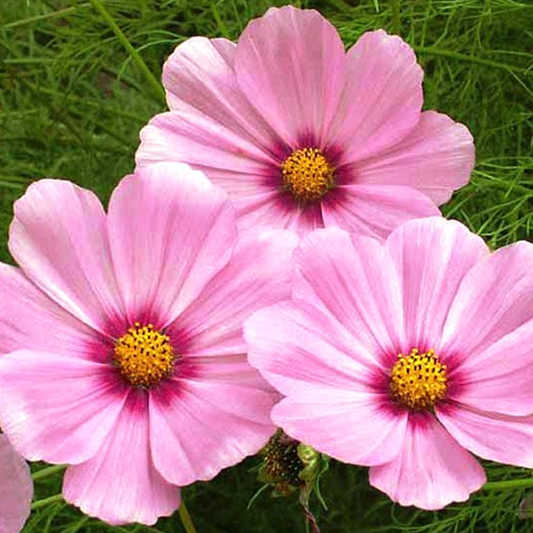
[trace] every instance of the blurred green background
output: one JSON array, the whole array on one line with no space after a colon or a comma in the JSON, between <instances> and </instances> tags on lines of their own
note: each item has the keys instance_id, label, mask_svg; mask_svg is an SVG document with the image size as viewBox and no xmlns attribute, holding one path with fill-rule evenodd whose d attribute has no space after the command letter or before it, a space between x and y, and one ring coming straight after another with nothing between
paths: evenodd
<instances>
[{"instance_id":1,"label":"blurred green background","mask_svg":"<svg viewBox=\"0 0 533 533\"><path fill-rule=\"evenodd\" d=\"M105 202L121 177L132 171L139 130L152 115L165 109L160 90L152 83L160 78L162 64L177 43L195 34L236 39L250 19L261 15L269 6L287 3L262 0L102 0L108 19L90 2L59 0L0 0L0 259L10 261L6 243L13 202L33 180L43 177L64 177L96 191ZM477 164L471 183L455 195L444 211L448 216L462 220L496 247L531 236L533 181L533 2L508 0L325 0L293 3L297 6L315 8L331 19L349 47L366 30L381 28L404 37L415 49L425 72L425 109L437 109L468 125L476 140ZM311 503L324 533L368 533L404 531L504 533L533 531L533 520L520 519L516 509L528 490L482 491L468 502L434 514L393 505L386 497L368 487L366 469L334 464L323 478L322 489L328 511L315 500ZM247 504L259 486L251 469L258 463L253 457L238 467L225 471L210 483L199 483L183 491L199 533L303 533L306 529L296 499L272 499L265 491L248 511ZM114 528L84 516L74 508L59 502L36 508L24 531L69 533L117 531L178 533L183 530L177 515L160 521L153 528L136 525ZM529 470L487 464L488 473L491 480L531 477ZM60 475L36 481L36 500L60 492ZM123 32L128 46L117 37L114 25Z\"/></svg>"}]
</instances>

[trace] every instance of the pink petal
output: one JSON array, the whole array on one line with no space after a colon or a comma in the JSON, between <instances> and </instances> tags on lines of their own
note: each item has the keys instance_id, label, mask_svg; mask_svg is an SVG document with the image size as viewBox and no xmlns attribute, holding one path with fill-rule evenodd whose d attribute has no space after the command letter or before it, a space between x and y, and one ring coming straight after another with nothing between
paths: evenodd
<instances>
[{"instance_id":1,"label":"pink petal","mask_svg":"<svg viewBox=\"0 0 533 533\"><path fill-rule=\"evenodd\" d=\"M220 124L195 111L174 111L157 115L140 131L141 144L136 153L136 162L140 168L153 163L164 162L180 162L189 164L196 169L204 171L210 180L226 189L231 196L236 198L272 190L270 175L280 167L273 155L247 140L224 124Z\"/></svg>"},{"instance_id":2,"label":"pink petal","mask_svg":"<svg viewBox=\"0 0 533 533\"><path fill-rule=\"evenodd\" d=\"M238 384L224 382L178 379L153 390L150 395L150 439L155 467L167 481L180 485L187 485L197 480L210 480L223 469L238 463L247 456L255 453L264 445L275 429L270 419L270 414L273 404L272 396L267 392Z\"/></svg>"},{"instance_id":3,"label":"pink petal","mask_svg":"<svg viewBox=\"0 0 533 533\"><path fill-rule=\"evenodd\" d=\"M482 260L465 277L459 288L454 302L449 311L443 333L443 350L458 354L462 360L482 354L487 347L516 328L533 318L533 244L526 242L518 242L498 250Z\"/></svg>"},{"instance_id":4,"label":"pink petal","mask_svg":"<svg viewBox=\"0 0 533 533\"><path fill-rule=\"evenodd\" d=\"M399 37L389 35L382 30L365 33L348 52L346 59L347 79L339 106L336 112L337 120L329 139L330 145L343 148L342 163L350 163L363 158L372 156L402 140L418 124L423 99L422 88L423 73L410 46Z\"/></svg>"},{"instance_id":5,"label":"pink petal","mask_svg":"<svg viewBox=\"0 0 533 533\"><path fill-rule=\"evenodd\" d=\"M462 405L446 405L437 407L437 417L453 437L464 447L482 458L507 464L533 468L533 416L517 417L475 410Z\"/></svg>"},{"instance_id":6,"label":"pink petal","mask_svg":"<svg viewBox=\"0 0 533 533\"><path fill-rule=\"evenodd\" d=\"M0 353L5 353L28 347L55 353L99 361L108 357L108 344L100 335L57 304L27 278L20 269L0 263L0 300L2 304L2 311L0 315Z\"/></svg>"},{"instance_id":7,"label":"pink petal","mask_svg":"<svg viewBox=\"0 0 533 533\"><path fill-rule=\"evenodd\" d=\"M102 332L108 331L110 320L115 322L123 309L111 262L104 210L96 195L67 181L45 179L32 184L21 199L16 202L14 208L15 216L10 228L9 247L12 255L32 281L68 311L89 325Z\"/></svg>"},{"instance_id":8,"label":"pink petal","mask_svg":"<svg viewBox=\"0 0 533 533\"><path fill-rule=\"evenodd\" d=\"M406 434L401 453L395 460L383 465L372 467L370 471L370 484L386 493L392 500L406 506L413 505L423 509L432 510L440 509L453 502L467 501L471 493L479 489L486 481L483 470L477 461L453 439L432 415L423 413L410 416Z\"/></svg>"},{"instance_id":9,"label":"pink petal","mask_svg":"<svg viewBox=\"0 0 533 533\"><path fill-rule=\"evenodd\" d=\"M195 114L234 133L253 146L261 147L266 153L276 144L276 136L246 98L237 84L234 68L236 44L226 39L208 39L204 37L193 37L180 44L166 61L163 70L163 83L166 89L169 106L172 112L181 112Z\"/></svg>"},{"instance_id":10,"label":"pink petal","mask_svg":"<svg viewBox=\"0 0 533 533\"><path fill-rule=\"evenodd\" d=\"M429 197L413 188L401 186L377 185L345 185L339 187L323 199L322 210L325 227L337 226L348 231L384 240L395 228L412 219L441 215L439 210Z\"/></svg>"},{"instance_id":11,"label":"pink petal","mask_svg":"<svg viewBox=\"0 0 533 533\"><path fill-rule=\"evenodd\" d=\"M529 321L482 351L465 358L457 372L450 376L456 386L451 389L449 398L485 411L497 412L509 415L528 415L532 413L533 399L533 350L533 321Z\"/></svg>"},{"instance_id":12,"label":"pink petal","mask_svg":"<svg viewBox=\"0 0 533 533\"><path fill-rule=\"evenodd\" d=\"M305 237L295 255L296 264L298 273L295 279L294 297L310 302L315 306L325 308L329 314L335 317L372 356L372 360L384 362L384 356L392 356L395 360L401 339L403 321L398 277L385 247L376 240L363 237L352 236L336 227L323 230L318 230Z\"/></svg>"},{"instance_id":13,"label":"pink petal","mask_svg":"<svg viewBox=\"0 0 533 533\"><path fill-rule=\"evenodd\" d=\"M19 533L30 514L30 508L33 492L33 484L29 467L26 463L15 451L9 442L5 435L0 435L0 533Z\"/></svg>"},{"instance_id":14,"label":"pink petal","mask_svg":"<svg viewBox=\"0 0 533 533\"><path fill-rule=\"evenodd\" d=\"M244 329L245 338L248 345L249 361L277 390L286 395L299 394L313 387L322 386L347 391L355 390L371 394L382 372L378 365L372 358L372 354L366 353L365 348L344 329L324 312L302 301L279 304L260 310L245 322Z\"/></svg>"},{"instance_id":15,"label":"pink petal","mask_svg":"<svg viewBox=\"0 0 533 533\"><path fill-rule=\"evenodd\" d=\"M65 500L79 507L86 514L97 517L112 524L135 522L153 526L159 517L171 515L180 505L180 488L168 484L158 473L152 464L149 434L149 420L147 394L141 390L132 390L125 405L108 437L95 457L80 465L70 467L65 474L63 492Z\"/></svg>"},{"instance_id":16,"label":"pink petal","mask_svg":"<svg viewBox=\"0 0 533 533\"><path fill-rule=\"evenodd\" d=\"M443 204L449 200L454 190L461 188L468 183L475 160L475 152L472 136L466 127L447 116L433 111L427 111L422 113L418 124L404 139L384 152L354 164L352 172L357 183L372 185L399 185L413 187L427 195L437 204Z\"/></svg>"},{"instance_id":17,"label":"pink petal","mask_svg":"<svg viewBox=\"0 0 533 533\"><path fill-rule=\"evenodd\" d=\"M272 388L268 384L261 376L258 371L250 366L245 349L242 353L227 355L209 354L211 355L203 355L187 353L182 356L180 372L185 375L192 376L196 379L213 381L226 382L249 386L272 392Z\"/></svg>"},{"instance_id":18,"label":"pink petal","mask_svg":"<svg viewBox=\"0 0 533 533\"><path fill-rule=\"evenodd\" d=\"M398 410L389 405L388 395L358 393L353 391L339 390L313 383L309 385L308 390L302 390L281 401L274 409L272 415L273 421L292 437L314 447L319 451L337 459L348 463L366 465L382 464L391 460L398 455L403 443L408 416L405 410Z\"/></svg>"},{"instance_id":19,"label":"pink petal","mask_svg":"<svg viewBox=\"0 0 533 533\"><path fill-rule=\"evenodd\" d=\"M227 262L232 252L236 235L235 216L225 193L210 183L202 173L191 170L189 166L173 163L161 163L141 170L136 174L122 180L111 197L109 208L109 231L114 265L130 322L158 317L162 327L170 322L199 294L206 284Z\"/></svg>"},{"instance_id":20,"label":"pink petal","mask_svg":"<svg viewBox=\"0 0 533 533\"><path fill-rule=\"evenodd\" d=\"M240 231L256 230L258 228L274 228L291 230L302 236L313 230L324 226L320 204L314 204L306 206L299 206L289 194L272 189L245 197L237 198L234 202L239 218L238 222Z\"/></svg>"},{"instance_id":21,"label":"pink petal","mask_svg":"<svg viewBox=\"0 0 533 533\"><path fill-rule=\"evenodd\" d=\"M405 351L415 347L421 350L434 349L442 356L449 351L441 347L440 342L442 332L451 304L459 298L458 293L460 284L469 271L484 257L488 254L488 249L481 238L472 233L463 225L458 222L441 218L434 217L407 223L391 234L387 242L387 246L398 271L402 285L403 307L406 335ZM472 329L472 315L465 326Z\"/></svg>"},{"instance_id":22,"label":"pink petal","mask_svg":"<svg viewBox=\"0 0 533 533\"><path fill-rule=\"evenodd\" d=\"M242 334L242 324L253 312L260 308L290 297L292 282L292 253L298 241L297 236L291 232L278 230L274 231L250 234L240 238L233 255L227 265L210 281L199 295L168 329L171 338L186 337L186 351L188 358L192 355L213 357L214 366L217 356L243 354L247 351Z\"/></svg>"},{"instance_id":23,"label":"pink petal","mask_svg":"<svg viewBox=\"0 0 533 533\"><path fill-rule=\"evenodd\" d=\"M53 463L66 463L73 464L85 461L94 455L100 447L114 424L125 398L125 390L115 377L112 369L105 365L50 353L22 350L3 355L0 359L0 416L3 429L18 452L30 460L43 460Z\"/></svg>"},{"instance_id":24,"label":"pink petal","mask_svg":"<svg viewBox=\"0 0 533 533\"><path fill-rule=\"evenodd\" d=\"M249 23L239 39L235 60L235 70L238 82L243 92L273 129L292 148L298 147L310 135L313 143L322 144L329 126L336 115L338 102L345 80L345 55L343 45L334 27L315 10L300 10L290 6L279 8L270 8L264 16Z\"/></svg>"},{"instance_id":25,"label":"pink petal","mask_svg":"<svg viewBox=\"0 0 533 533\"><path fill-rule=\"evenodd\" d=\"M136 154L137 163L141 166L160 161L174 161L187 163L197 169L203 170L213 182L225 188L234 199L271 190L263 181L278 165L278 158L272 153L280 143L276 135L258 114L238 87L233 67L236 45L228 40L194 37L179 45L164 66L163 81L167 90L167 96L172 112L156 115L141 132L141 144Z\"/></svg>"}]
</instances>

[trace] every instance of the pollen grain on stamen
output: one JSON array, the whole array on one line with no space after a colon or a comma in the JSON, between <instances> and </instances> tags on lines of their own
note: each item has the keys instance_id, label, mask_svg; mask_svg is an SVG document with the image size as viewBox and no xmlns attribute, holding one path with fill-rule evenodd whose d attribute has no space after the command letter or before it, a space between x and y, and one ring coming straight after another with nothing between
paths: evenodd
<instances>
[{"instance_id":1,"label":"pollen grain on stamen","mask_svg":"<svg viewBox=\"0 0 533 533\"><path fill-rule=\"evenodd\" d=\"M150 324L143 326L137 321L127 332L116 341L114 348L114 360L124 378L133 386L150 388L172 373L174 367L175 357L172 345L168 336L158 331Z\"/></svg>"},{"instance_id":2,"label":"pollen grain on stamen","mask_svg":"<svg viewBox=\"0 0 533 533\"><path fill-rule=\"evenodd\" d=\"M300 203L311 203L319 200L329 191L334 187L335 183L334 178L335 171L319 148L304 148L295 151L284 161L281 167L283 188L292 194L295 199Z\"/></svg>"},{"instance_id":3,"label":"pollen grain on stamen","mask_svg":"<svg viewBox=\"0 0 533 533\"><path fill-rule=\"evenodd\" d=\"M413 411L432 409L438 402L446 397L448 387L447 366L441 362L433 349L420 354L417 349L412 349L410 354L404 355L400 353L397 361L392 368L389 386L389 391L393 400L399 405Z\"/></svg>"}]
</instances>

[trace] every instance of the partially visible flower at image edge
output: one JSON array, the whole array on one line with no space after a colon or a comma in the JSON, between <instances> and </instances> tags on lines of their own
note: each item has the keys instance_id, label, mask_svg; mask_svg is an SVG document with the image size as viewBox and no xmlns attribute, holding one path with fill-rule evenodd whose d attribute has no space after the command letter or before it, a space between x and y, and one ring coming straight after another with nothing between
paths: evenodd
<instances>
[{"instance_id":1,"label":"partially visible flower at image edge","mask_svg":"<svg viewBox=\"0 0 533 533\"><path fill-rule=\"evenodd\" d=\"M180 504L179 487L210 478L259 450L275 430L269 416L274 401L269 386L248 363L242 331L242 320L261 306L287 297L290 289L291 255L298 236L283 230L238 236L233 209L224 191L187 166L175 163L155 165L123 179L112 194L107 215L96 195L65 180L42 180L32 184L15 205L15 216L10 228L9 249L21 269L0 263L0 295L3 305L0 321L0 420L15 449L28 459L68 465L63 484L63 497L89 514L113 524L132 522L152 524L161 516L169 516Z\"/></svg>"},{"instance_id":2,"label":"partially visible flower at image edge","mask_svg":"<svg viewBox=\"0 0 533 533\"><path fill-rule=\"evenodd\" d=\"M423 72L410 45L382 30L367 32L346 52L335 28L316 11L287 6L269 9L264 16L249 23L236 44L223 38L192 37L179 45L164 65L163 79L170 111L155 116L141 132L141 144L135 157L140 167L159 161L181 160L202 171L215 183L225 188L236 207L241 228L269 227L293 229L302 235L317 227L339 226L353 232L382 238L406 220L440 214L437 206L448 201L455 190L467 184L474 164L474 140L466 127L435 111L422 111L423 95L422 86Z\"/></svg>"},{"instance_id":3,"label":"partially visible flower at image edge","mask_svg":"<svg viewBox=\"0 0 533 533\"><path fill-rule=\"evenodd\" d=\"M0 434L0 533L18 533L23 527L30 514L33 491L33 484L29 467L22 457L15 451L5 435Z\"/></svg>"},{"instance_id":4,"label":"partially visible flower at image edge","mask_svg":"<svg viewBox=\"0 0 533 533\"><path fill-rule=\"evenodd\" d=\"M414 505L427 510L439 509L452 502L464 501L487 481L482 467L472 454L501 463L533 468L533 267L533 243L518 242L491 253L483 240L458 222L432 217L408 222L390 234L386 242L350 234L338 228L319 229L305 237L295 253L296 276L291 300L256 312L244 324L250 362L284 397L273 409L272 418L289 436L313 446L316 450L347 463L370 466L370 483L402 505Z\"/></svg>"}]
</instances>

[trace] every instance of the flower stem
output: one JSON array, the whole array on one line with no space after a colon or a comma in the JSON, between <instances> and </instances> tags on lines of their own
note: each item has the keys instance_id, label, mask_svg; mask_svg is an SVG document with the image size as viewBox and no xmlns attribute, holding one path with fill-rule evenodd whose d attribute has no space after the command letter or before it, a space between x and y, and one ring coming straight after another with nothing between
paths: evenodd
<instances>
[{"instance_id":1,"label":"flower stem","mask_svg":"<svg viewBox=\"0 0 533 533\"><path fill-rule=\"evenodd\" d=\"M32 503L31 508L33 510L55 503L63 501L63 499L62 494L56 494L56 495L45 498L41 500L38 500Z\"/></svg>"},{"instance_id":2,"label":"flower stem","mask_svg":"<svg viewBox=\"0 0 533 533\"><path fill-rule=\"evenodd\" d=\"M482 490L489 490L487 491L496 490L508 490L526 488L533 487L533 477L529 477L531 478L527 478L512 480L507 480L501 481L487 482L482 488Z\"/></svg>"},{"instance_id":3,"label":"flower stem","mask_svg":"<svg viewBox=\"0 0 533 533\"><path fill-rule=\"evenodd\" d=\"M515 65L500 62L464 54L449 50L445 50L432 47L417 46L413 46L414 50L419 53L444 57L461 61L465 61L485 66L509 71L524 75L533 75L533 71L525 69Z\"/></svg>"},{"instance_id":4,"label":"flower stem","mask_svg":"<svg viewBox=\"0 0 533 533\"><path fill-rule=\"evenodd\" d=\"M90 0L90 2L93 6L100 14L115 34L120 42L128 52L133 60L144 75L147 81L154 91L159 102L165 105L166 101L165 93L161 85L149 69L145 62L135 48L134 48L100 0Z\"/></svg>"},{"instance_id":5,"label":"flower stem","mask_svg":"<svg viewBox=\"0 0 533 533\"><path fill-rule=\"evenodd\" d=\"M317 522L315 517L308 507L304 502L300 501L304 514L306 521L310 528L311 532L312 533L321 533Z\"/></svg>"},{"instance_id":6,"label":"flower stem","mask_svg":"<svg viewBox=\"0 0 533 533\"><path fill-rule=\"evenodd\" d=\"M399 0L393 0L392 3L392 28L394 33L398 35L400 35L401 31L401 24L400 11Z\"/></svg>"},{"instance_id":7,"label":"flower stem","mask_svg":"<svg viewBox=\"0 0 533 533\"><path fill-rule=\"evenodd\" d=\"M63 470L67 467L64 465L52 465L54 466L47 467L40 470L32 474L32 479L35 481L45 478L58 472L64 471Z\"/></svg>"},{"instance_id":8,"label":"flower stem","mask_svg":"<svg viewBox=\"0 0 533 533\"><path fill-rule=\"evenodd\" d=\"M185 504L184 500L182 499L180 506L178 510L182 523L185 529L186 533L197 533L193 523L190 515Z\"/></svg>"}]
</instances>

